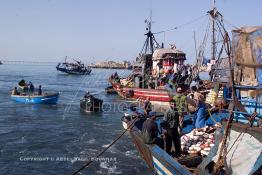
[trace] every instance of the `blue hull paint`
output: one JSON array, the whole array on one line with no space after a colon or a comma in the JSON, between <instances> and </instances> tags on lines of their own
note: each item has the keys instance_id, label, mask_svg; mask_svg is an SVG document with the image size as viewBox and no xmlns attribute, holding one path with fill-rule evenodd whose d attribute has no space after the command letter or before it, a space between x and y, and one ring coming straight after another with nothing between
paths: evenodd
<instances>
[{"instance_id":1,"label":"blue hull paint","mask_svg":"<svg viewBox=\"0 0 262 175\"><path fill-rule=\"evenodd\" d=\"M20 103L35 104L56 104L58 100L59 96L59 93L53 93L51 94L47 94L39 96L37 95L32 96L28 95L23 96L17 95L11 95L11 99L15 101Z\"/></svg>"}]
</instances>

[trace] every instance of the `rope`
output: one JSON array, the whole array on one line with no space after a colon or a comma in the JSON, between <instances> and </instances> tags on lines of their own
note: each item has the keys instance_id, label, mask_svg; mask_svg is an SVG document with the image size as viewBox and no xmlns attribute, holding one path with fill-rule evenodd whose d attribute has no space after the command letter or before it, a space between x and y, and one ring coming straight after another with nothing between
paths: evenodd
<instances>
[{"instance_id":1,"label":"rope","mask_svg":"<svg viewBox=\"0 0 262 175\"><path fill-rule=\"evenodd\" d=\"M210 109L207 109L208 112L212 121L215 123L218 123L213 117L210 111Z\"/></svg>"},{"instance_id":2,"label":"rope","mask_svg":"<svg viewBox=\"0 0 262 175\"><path fill-rule=\"evenodd\" d=\"M154 34L158 34L171 31L175 30L179 28L193 23L199 20L208 15L209 14L204 14L206 15L203 15L190 21L185 23L172 28L165 30L163 30L158 32L152 33Z\"/></svg>"},{"instance_id":3,"label":"rope","mask_svg":"<svg viewBox=\"0 0 262 175\"><path fill-rule=\"evenodd\" d=\"M119 140L128 130L133 128L135 126L133 125L137 120L139 118L135 118L129 126L114 140L103 150L94 157L97 158L99 157L104 153ZM76 175L82 171L84 169L90 165L93 161L94 160L89 160L88 162L72 174L72 175Z\"/></svg>"},{"instance_id":4,"label":"rope","mask_svg":"<svg viewBox=\"0 0 262 175\"><path fill-rule=\"evenodd\" d=\"M223 20L229 25L235 29L239 30L240 28L234 25L228 21L228 20L223 17Z\"/></svg>"}]
</instances>

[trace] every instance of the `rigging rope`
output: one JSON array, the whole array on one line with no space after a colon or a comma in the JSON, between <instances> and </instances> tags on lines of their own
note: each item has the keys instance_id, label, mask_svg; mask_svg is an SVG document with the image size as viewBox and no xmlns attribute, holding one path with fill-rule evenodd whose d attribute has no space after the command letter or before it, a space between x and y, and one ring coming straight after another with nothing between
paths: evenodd
<instances>
[{"instance_id":1,"label":"rigging rope","mask_svg":"<svg viewBox=\"0 0 262 175\"><path fill-rule=\"evenodd\" d=\"M175 30L179 28L193 23L203 18L204 17L205 17L209 14L204 14L206 15L203 15L190 21L185 23L172 28L165 30L163 30L158 32L152 33L154 34L158 34L171 31Z\"/></svg>"},{"instance_id":2,"label":"rigging rope","mask_svg":"<svg viewBox=\"0 0 262 175\"><path fill-rule=\"evenodd\" d=\"M223 20L229 25L235 29L239 30L238 29L240 28L231 23L226 19L223 17Z\"/></svg>"}]
</instances>

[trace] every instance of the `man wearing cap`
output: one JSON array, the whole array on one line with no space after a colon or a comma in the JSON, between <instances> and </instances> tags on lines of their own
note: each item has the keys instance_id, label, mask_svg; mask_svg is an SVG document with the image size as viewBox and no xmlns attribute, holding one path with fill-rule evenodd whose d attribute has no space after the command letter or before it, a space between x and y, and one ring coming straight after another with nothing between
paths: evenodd
<instances>
[{"instance_id":1,"label":"man wearing cap","mask_svg":"<svg viewBox=\"0 0 262 175\"><path fill-rule=\"evenodd\" d=\"M177 111L179 116L180 126L182 128L184 114L188 111L188 108L186 100L187 99L186 94L185 96L182 92L182 88L181 87L177 87L176 91L176 95L173 98L174 103L175 101L175 107Z\"/></svg>"}]
</instances>

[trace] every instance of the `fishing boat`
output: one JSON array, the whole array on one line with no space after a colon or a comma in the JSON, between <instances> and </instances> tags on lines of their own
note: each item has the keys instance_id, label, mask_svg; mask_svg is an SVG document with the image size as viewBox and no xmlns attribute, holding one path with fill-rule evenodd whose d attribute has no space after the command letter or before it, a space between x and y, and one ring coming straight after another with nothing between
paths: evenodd
<instances>
[{"instance_id":1,"label":"fishing boat","mask_svg":"<svg viewBox=\"0 0 262 175\"><path fill-rule=\"evenodd\" d=\"M66 55L65 61L57 64L56 68L58 71L63 72L69 74L82 75L86 75L91 73L91 69L90 67L86 67L82 62L74 59L73 60L72 58L73 62L67 62L68 58Z\"/></svg>"},{"instance_id":2,"label":"fishing boat","mask_svg":"<svg viewBox=\"0 0 262 175\"><path fill-rule=\"evenodd\" d=\"M171 100L169 94L173 89L168 87L168 80L172 74L179 72L186 71L186 67L184 63L186 59L186 54L183 52L177 49L175 45L171 45L171 48L166 48L160 47L151 31L151 23L149 20L147 29L149 30L146 35L147 37L143 48L136 62L133 66L133 70L131 74L126 78L121 78L116 74L114 74L108 79L112 86L120 96L126 99L131 100L145 99L149 98L152 103L161 105L165 106L168 105ZM185 92L188 88L192 78L191 75L186 75L186 72L185 75L176 77L176 84L182 87Z\"/></svg>"},{"instance_id":3,"label":"fishing boat","mask_svg":"<svg viewBox=\"0 0 262 175\"><path fill-rule=\"evenodd\" d=\"M32 94L27 94L15 95L11 95L11 99L17 102L31 104L56 104L58 100L59 97L59 93L43 93L42 95Z\"/></svg>"},{"instance_id":4,"label":"fishing boat","mask_svg":"<svg viewBox=\"0 0 262 175\"><path fill-rule=\"evenodd\" d=\"M96 98L91 95L85 95L85 97L83 97L80 101L80 109L85 112L101 112L102 110L103 100Z\"/></svg>"},{"instance_id":5,"label":"fishing boat","mask_svg":"<svg viewBox=\"0 0 262 175\"><path fill-rule=\"evenodd\" d=\"M218 24L220 33L223 37L223 47L227 55L227 69L223 72L229 72L226 77L233 95L223 97L227 102L227 106L220 107L212 113L209 113L209 120L206 121L207 127L194 130L193 127L185 132L182 132L181 143L186 151L183 156L177 157L167 154L165 150L154 144L145 144L142 139L142 133L141 133L143 121L136 117L129 117L122 121L129 130L132 140L140 154L147 164L149 169L149 174L157 174L161 175L166 174L180 175L201 174L252 174L257 175L262 173L262 103L261 99L262 95L262 84L260 72L262 68L261 59L262 37L262 27L249 27L243 28L233 31L232 51L231 48L231 42L228 34L222 24L222 16L217 10L214 3L213 9L209 12L213 25ZM225 79L215 75L216 68L220 68L220 60L215 60L215 46L216 42L213 42L213 49L212 58L217 64L211 69L214 69L211 75L215 89L218 84L218 90L224 87ZM223 94L227 94L226 88L223 88ZM215 26L213 26L213 35L215 35ZM207 133L210 128L213 133ZM185 116L184 123L186 118L191 116Z\"/></svg>"}]
</instances>

